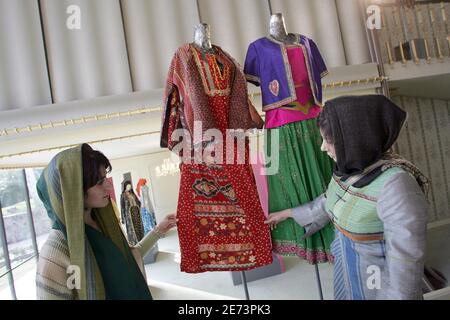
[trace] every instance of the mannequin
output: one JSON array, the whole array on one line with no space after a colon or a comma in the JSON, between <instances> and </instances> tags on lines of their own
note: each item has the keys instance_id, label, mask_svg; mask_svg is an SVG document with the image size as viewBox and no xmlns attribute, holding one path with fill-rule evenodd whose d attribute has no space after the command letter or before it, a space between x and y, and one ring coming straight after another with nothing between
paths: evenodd
<instances>
[{"instance_id":1,"label":"mannequin","mask_svg":"<svg viewBox=\"0 0 450 320\"><path fill-rule=\"evenodd\" d=\"M210 27L208 24L204 23L200 23L194 27L194 44L196 45L204 51L205 51L209 52L214 50L212 44L211 45L210 32Z\"/></svg>"},{"instance_id":2,"label":"mannequin","mask_svg":"<svg viewBox=\"0 0 450 320\"><path fill-rule=\"evenodd\" d=\"M225 163L227 143L218 144L205 133L210 129L216 129L227 140L227 130L231 129L244 131L257 127L257 122L253 120L244 74L233 58L218 46L211 43L209 24L202 23L195 26L193 42L185 44L178 48L173 57L166 82L160 146L173 151L180 156L180 150L174 147L181 141L171 137L175 129L183 128L184 134L190 135L192 143L187 150L181 150L183 159L180 165L180 185L177 210L177 229L179 237L181 257L180 271L191 273L210 271L244 271L270 264L272 260L270 230L264 223L264 213L261 207L253 174L249 165L249 140L245 140L243 146L245 164L234 165L239 159L233 159ZM199 154L203 158L198 163L194 163ZM211 161L220 156L225 161ZM193 126L197 122L201 122L201 128ZM239 152L236 143L234 153ZM214 146L213 157L210 146Z\"/></svg>"},{"instance_id":3,"label":"mannequin","mask_svg":"<svg viewBox=\"0 0 450 320\"><path fill-rule=\"evenodd\" d=\"M296 42L295 35L291 34L288 33L286 27L284 18L282 14L281 13L277 13L272 15L271 16L269 24L269 33L272 37L281 42L286 43L292 43Z\"/></svg>"},{"instance_id":4,"label":"mannequin","mask_svg":"<svg viewBox=\"0 0 450 320\"><path fill-rule=\"evenodd\" d=\"M308 202L323 193L332 176L332 160L319 149L322 141L316 122L322 107L322 88L321 79L328 73L325 63L315 42L304 35L287 32L283 14L277 13L270 16L268 36L256 40L249 45L244 68L244 72L248 81L261 88L262 98L262 109L266 113L265 126L267 132L267 152L275 142L278 147L279 167L277 174L267 175L269 214ZM317 264L333 260L329 247L334 237L333 226L329 224L318 233L310 237L305 237L305 229L290 218L271 232L274 252L284 255L296 255L315 265L318 272ZM277 130L279 135L278 141L272 142L271 130Z\"/></svg>"},{"instance_id":5,"label":"mannequin","mask_svg":"<svg viewBox=\"0 0 450 320\"><path fill-rule=\"evenodd\" d=\"M210 27L208 24L204 23L200 23L194 27L194 44L204 52L207 53L215 53L215 50L211 42L210 31ZM223 70L223 64L219 61L217 61L219 67L222 72Z\"/></svg>"},{"instance_id":6,"label":"mannequin","mask_svg":"<svg viewBox=\"0 0 450 320\"><path fill-rule=\"evenodd\" d=\"M273 37L279 41L284 42L286 41L288 37L288 33L287 32L284 18L282 14L281 13L277 13L272 15L271 16L269 24L269 34Z\"/></svg>"},{"instance_id":7,"label":"mannequin","mask_svg":"<svg viewBox=\"0 0 450 320\"><path fill-rule=\"evenodd\" d=\"M122 182L121 207L121 223L126 225L126 228L128 240L131 245L135 245L137 243L143 238L144 234L143 226L141 218L140 209L141 204L134 192L132 188L131 181L127 180Z\"/></svg>"}]
</instances>

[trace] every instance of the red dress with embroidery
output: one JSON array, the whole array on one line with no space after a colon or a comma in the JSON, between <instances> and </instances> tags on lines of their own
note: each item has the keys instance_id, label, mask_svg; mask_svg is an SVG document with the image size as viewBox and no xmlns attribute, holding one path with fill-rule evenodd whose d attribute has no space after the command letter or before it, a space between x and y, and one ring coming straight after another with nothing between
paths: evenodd
<instances>
[{"instance_id":1,"label":"red dress with embroidery","mask_svg":"<svg viewBox=\"0 0 450 320\"><path fill-rule=\"evenodd\" d=\"M251 269L272 263L272 248L269 228L264 223L265 217L259 201L255 179L248 158L248 141L246 141L246 159L244 164L227 164L213 165L182 163L180 188L177 211L179 240L181 253L181 271L192 273L208 271L235 271ZM228 120L233 63L219 49L214 53L202 53L197 48L191 51L195 56L199 72L204 84L208 86L208 104L214 116L216 125L224 137L223 150L224 164L226 157L226 130L228 126ZM178 105L180 99L178 90L174 90L170 98L171 105ZM177 121L175 112L173 112L169 121L169 137ZM235 144L235 156L237 148Z\"/></svg>"}]
</instances>

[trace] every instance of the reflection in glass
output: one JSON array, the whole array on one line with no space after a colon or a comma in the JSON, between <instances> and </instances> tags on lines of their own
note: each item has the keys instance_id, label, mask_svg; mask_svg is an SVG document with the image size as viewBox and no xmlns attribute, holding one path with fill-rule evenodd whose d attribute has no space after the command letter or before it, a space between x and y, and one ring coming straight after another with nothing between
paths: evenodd
<instances>
[{"instance_id":1,"label":"reflection in glass","mask_svg":"<svg viewBox=\"0 0 450 320\"><path fill-rule=\"evenodd\" d=\"M30 228L26 203L26 197L24 187L23 175L21 170L0 170L0 202L2 206L2 210L10 259L12 269L31 257L35 254L32 243Z\"/></svg>"},{"instance_id":2,"label":"reflection in glass","mask_svg":"<svg viewBox=\"0 0 450 320\"><path fill-rule=\"evenodd\" d=\"M34 225L35 230L37 239L38 250L40 250L42 246L45 242L51 229L51 222L43 205L37 193L36 187L36 183L42 173L43 169L25 169L29 193Z\"/></svg>"}]
</instances>

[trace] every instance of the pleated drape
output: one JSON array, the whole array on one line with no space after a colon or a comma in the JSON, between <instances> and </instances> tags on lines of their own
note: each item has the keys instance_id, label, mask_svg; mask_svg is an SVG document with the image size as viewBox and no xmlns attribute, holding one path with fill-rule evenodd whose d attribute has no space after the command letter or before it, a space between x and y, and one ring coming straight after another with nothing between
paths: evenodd
<instances>
[{"instance_id":1,"label":"pleated drape","mask_svg":"<svg viewBox=\"0 0 450 320\"><path fill-rule=\"evenodd\" d=\"M51 99L50 88L46 65L44 44L41 29L38 4L36 0L24 0L18 1L4 0L0 0L0 111L5 110L22 108L51 103Z\"/></svg>"},{"instance_id":2,"label":"pleated drape","mask_svg":"<svg viewBox=\"0 0 450 320\"><path fill-rule=\"evenodd\" d=\"M47 49L48 65L54 100L55 103L92 98L102 96L132 92L131 80L120 5L119 0L42 0L42 20ZM67 12L67 8L74 5L78 6L81 20L80 29L69 29L66 24L71 15Z\"/></svg>"}]
</instances>

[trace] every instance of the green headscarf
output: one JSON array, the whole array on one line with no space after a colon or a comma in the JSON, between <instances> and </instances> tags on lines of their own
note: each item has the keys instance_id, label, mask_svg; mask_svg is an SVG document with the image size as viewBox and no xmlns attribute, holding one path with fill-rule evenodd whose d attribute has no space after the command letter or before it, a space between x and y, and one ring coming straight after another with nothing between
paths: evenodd
<instances>
[{"instance_id":1,"label":"green headscarf","mask_svg":"<svg viewBox=\"0 0 450 320\"><path fill-rule=\"evenodd\" d=\"M61 152L55 156L44 170L37 183L38 194L44 205L53 224L53 228L63 232L67 240L71 264L80 267L81 287L77 290L77 298L83 300L114 298L120 299L133 298L151 298L150 292L132 254L128 244L118 224L114 207L110 201L107 207L93 210L93 215L102 232L91 231L85 227L84 218L84 204L83 181L82 152L83 144ZM101 254L101 250L110 250L112 259L108 259L106 254ZM105 281L118 283L107 283L106 288L113 288L117 292L105 291ZM113 277L118 274L123 274L125 277ZM83 148L91 148L85 144Z\"/></svg>"}]
</instances>

